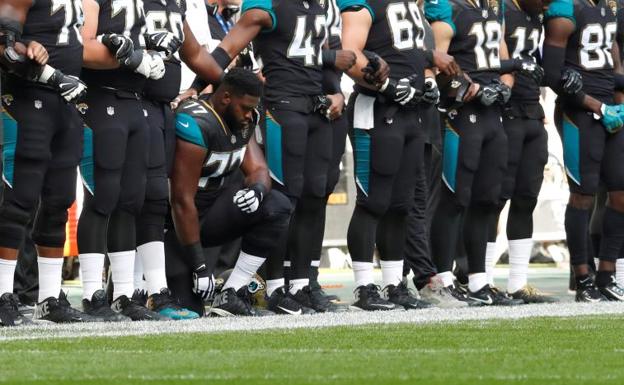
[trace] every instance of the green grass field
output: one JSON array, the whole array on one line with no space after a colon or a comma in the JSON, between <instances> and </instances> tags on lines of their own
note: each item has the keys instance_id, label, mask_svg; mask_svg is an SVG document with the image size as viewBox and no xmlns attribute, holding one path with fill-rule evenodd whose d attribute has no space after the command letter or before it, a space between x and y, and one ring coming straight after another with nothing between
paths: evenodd
<instances>
[{"instance_id":1,"label":"green grass field","mask_svg":"<svg viewBox=\"0 0 624 385\"><path fill-rule=\"evenodd\" d=\"M139 337L110 337L4 341L0 343L0 383L23 384L33 383L50 384L178 384L182 383L213 384L427 384L624 384L624 316L612 316L567 318L536 318L513 321L490 320L486 321L417 325L399 324L236 333L151 335Z\"/></svg>"}]
</instances>

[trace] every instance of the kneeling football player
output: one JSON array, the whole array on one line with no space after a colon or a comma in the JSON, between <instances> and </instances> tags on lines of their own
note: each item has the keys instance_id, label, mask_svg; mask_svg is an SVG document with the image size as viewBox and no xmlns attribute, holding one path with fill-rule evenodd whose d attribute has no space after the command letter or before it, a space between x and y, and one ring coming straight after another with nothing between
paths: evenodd
<instances>
[{"instance_id":1,"label":"kneeling football player","mask_svg":"<svg viewBox=\"0 0 624 385\"><path fill-rule=\"evenodd\" d=\"M224 78L222 83L208 99L184 101L178 108L176 118L176 153L170 182L172 215L175 231L168 231L165 238L168 285L182 305L203 313L201 299L209 299L214 289L213 280L203 253L203 247L218 246L242 236L242 247L236 266L213 303L212 313L219 315L255 315L247 296L247 285L256 271L272 253L277 240L287 229L292 208L288 197L272 189L267 165L254 136L254 130L258 115L255 111L261 95L263 85L252 72L241 69L233 69ZM290 309L297 314L302 310L294 308L293 301L284 289L275 291L269 300L269 309ZM189 280L192 271L193 281Z\"/></svg>"}]
</instances>

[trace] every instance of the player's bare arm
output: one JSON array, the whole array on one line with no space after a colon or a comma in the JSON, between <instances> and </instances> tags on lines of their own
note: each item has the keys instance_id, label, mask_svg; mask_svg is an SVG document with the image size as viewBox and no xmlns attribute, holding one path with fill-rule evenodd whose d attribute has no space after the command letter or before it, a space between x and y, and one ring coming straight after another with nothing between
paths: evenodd
<instances>
[{"instance_id":1,"label":"player's bare arm","mask_svg":"<svg viewBox=\"0 0 624 385\"><path fill-rule=\"evenodd\" d=\"M247 144L245 155L241 165L241 169L245 176L245 185L250 187L259 184L263 186L267 193L271 188L271 180L268 167L263 153L258 144L254 134Z\"/></svg>"},{"instance_id":2,"label":"player's bare arm","mask_svg":"<svg viewBox=\"0 0 624 385\"><path fill-rule=\"evenodd\" d=\"M97 35L99 8L98 3L94 0L83 0L83 5L84 23L81 29L81 34L83 42L83 66L87 68L96 69L114 69L119 67L119 62L111 52L104 44L97 40Z\"/></svg>"}]
</instances>

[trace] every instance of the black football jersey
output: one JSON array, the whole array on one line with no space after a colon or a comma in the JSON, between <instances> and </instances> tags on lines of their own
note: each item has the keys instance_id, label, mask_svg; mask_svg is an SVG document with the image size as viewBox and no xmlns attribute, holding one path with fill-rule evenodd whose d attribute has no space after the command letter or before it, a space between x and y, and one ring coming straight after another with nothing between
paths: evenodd
<instances>
[{"instance_id":1,"label":"black football jersey","mask_svg":"<svg viewBox=\"0 0 624 385\"><path fill-rule=\"evenodd\" d=\"M185 0L144 0L144 8L147 34L162 32L170 32L183 41L184 39L183 24L185 19L186 7ZM181 75L181 67L178 52L170 58L164 61L166 69L165 75L160 79L156 80L152 79L147 79L143 92L146 98L153 100L164 102L169 102L175 98L178 94L180 89Z\"/></svg>"},{"instance_id":2,"label":"black football jersey","mask_svg":"<svg viewBox=\"0 0 624 385\"><path fill-rule=\"evenodd\" d=\"M37 41L45 47L49 55L48 64L68 75L80 76L82 64L82 41L79 29L83 23L82 0L35 0L29 10L23 28L22 39Z\"/></svg>"},{"instance_id":3,"label":"black football jersey","mask_svg":"<svg viewBox=\"0 0 624 385\"><path fill-rule=\"evenodd\" d=\"M617 6L615 0L601 0L595 5L589 0L555 0L550 5L548 11L544 14L547 20L561 17L571 19L575 24L575 30L568 40L566 52L565 66L579 71L583 78L583 91L588 94L604 102L610 103L613 97L614 82L613 63L611 52L613 42L616 36L617 28L616 18Z\"/></svg>"},{"instance_id":4,"label":"black football jersey","mask_svg":"<svg viewBox=\"0 0 624 385\"><path fill-rule=\"evenodd\" d=\"M505 40L511 57L515 59L530 60L540 63L540 44L542 32L542 15L530 15L521 9L516 1L512 0L505 0ZM539 102L540 92L539 86L529 76L516 71L514 86L512 92L512 100L531 102Z\"/></svg>"},{"instance_id":5,"label":"black football jersey","mask_svg":"<svg viewBox=\"0 0 624 385\"><path fill-rule=\"evenodd\" d=\"M364 50L373 51L384 59L390 67L390 77L397 79L407 77L411 75L418 75L414 86L421 89L424 81L425 57L424 53L425 47L425 36L424 17L416 1L401 0L397 1L337 0L342 12L353 7L364 7L370 11L373 21Z\"/></svg>"},{"instance_id":6,"label":"black football jersey","mask_svg":"<svg viewBox=\"0 0 624 385\"><path fill-rule=\"evenodd\" d=\"M428 0L425 4L425 15L430 22L442 21L453 27L454 35L449 46L448 53L453 56L462 69L477 83L486 84L499 77L500 63L500 42L502 38L502 29L504 9L504 3L500 0L438 0L434 1Z\"/></svg>"},{"instance_id":7,"label":"black football jersey","mask_svg":"<svg viewBox=\"0 0 624 385\"><path fill-rule=\"evenodd\" d=\"M146 30L143 2L142 0L97 0L99 8L97 36L109 33L123 34L130 37L134 43L135 49L145 47L144 34ZM144 86L146 81L145 77L126 68L119 68L111 70L96 70L85 68L83 70L83 78L89 86L102 86L109 87L137 92L141 92Z\"/></svg>"},{"instance_id":8,"label":"black football jersey","mask_svg":"<svg viewBox=\"0 0 624 385\"><path fill-rule=\"evenodd\" d=\"M263 65L262 72L266 80L264 92L265 99L270 102L278 102L281 98L291 96L312 96L322 94L322 48L327 36L325 9L316 0L243 0L242 13L252 9L262 9L269 13L273 21L272 29L263 31L257 36L254 42L254 51L261 57Z\"/></svg>"},{"instance_id":9,"label":"black football jersey","mask_svg":"<svg viewBox=\"0 0 624 385\"><path fill-rule=\"evenodd\" d=\"M253 133L253 129L243 130L239 132L232 132L221 118L205 100L189 100L184 101L178 108L176 115L176 136L180 139L197 145L207 150L198 184L198 192L196 198L196 203L199 210L201 205L210 202L227 185L229 181L235 179L243 159L248 141Z\"/></svg>"}]
</instances>

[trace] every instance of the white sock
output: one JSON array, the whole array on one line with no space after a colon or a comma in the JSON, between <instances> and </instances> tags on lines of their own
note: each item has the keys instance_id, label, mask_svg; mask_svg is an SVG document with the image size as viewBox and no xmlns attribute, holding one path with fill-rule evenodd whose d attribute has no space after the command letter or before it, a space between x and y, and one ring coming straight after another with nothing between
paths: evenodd
<instances>
[{"instance_id":1,"label":"white sock","mask_svg":"<svg viewBox=\"0 0 624 385\"><path fill-rule=\"evenodd\" d=\"M399 283L401 283L403 275L403 260L381 260L380 262L382 274L383 287L390 285L398 286Z\"/></svg>"},{"instance_id":2,"label":"white sock","mask_svg":"<svg viewBox=\"0 0 624 385\"><path fill-rule=\"evenodd\" d=\"M83 289L83 299L91 300L93 294L98 290L102 289L102 279L104 260L104 254L94 253L86 253L84 254L79 254L80 272Z\"/></svg>"},{"instance_id":3,"label":"white sock","mask_svg":"<svg viewBox=\"0 0 624 385\"><path fill-rule=\"evenodd\" d=\"M164 243L160 241L154 241L141 245L137 247L137 253L141 260L143 267L143 273L145 277L145 284L149 295L159 293L161 289L167 287L167 283L165 265L165 258Z\"/></svg>"},{"instance_id":4,"label":"white sock","mask_svg":"<svg viewBox=\"0 0 624 385\"><path fill-rule=\"evenodd\" d=\"M469 291L474 293L478 291L488 284L487 279L487 274L485 273L477 273L469 275Z\"/></svg>"},{"instance_id":5,"label":"white sock","mask_svg":"<svg viewBox=\"0 0 624 385\"><path fill-rule=\"evenodd\" d=\"M266 282L267 287L266 289L268 298L269 297L270 297L274 291L285 285L285 283L284 278L278 278L280 279L267 280Z\"/></svg>"},{"instance_id":6,"label":"white sock","mask_svg":"<svg viewBox=\"0 0 624 385\"><path fill-rule=\"evenodd\" d=\"M624 259L618 259L616 263L616 280L620 285L624 286Z\"/></svg>"},{"instance_id":7,"label":"white sock","mask_svg":"<svg viewBox=\"0 0 624 385\"><path fill-rule=\"evenodd\" d=\"M450 271L445 271L447 272L442 272L437 274L437 276L441 279L444 286L444 287L448 287L453 285L454 283L454 276L452 272Z\"/></svg>"},{"instance_id":8,"label":"white sock","mask_svg":"<svg viewBox=\"0 0 624 385\"><path fill-rule=\"evenodd\" d=\"M528 239L509 240L509 259L510 269L507 287L507 292L513 293L524 287L527 283L527 278L529 262L533 245L533 241L531 238Z\"/></svg>"},{"instance_id":9,"label":"white sock","mask_svg":"<svg viewBox=\"0 0 624 385\"><path fill-rule=\"evenodd\" d=\"M494 267L496 263L495 258L496 260L496 242L488 242L486 247L485 260L485 267L487 276L487 280L490 285L494 286Z\"/></svg>"},{"instance_id":10,"label":"white sock","mask_svg":"<svg viewBox=\"0 0 624 385\"><path fill-rule=\"evenodd\" d=\"M352 267L354 275L356 287L365 286L369 284L374 283L374 278L373 271L374 271L372 262L362 262L352 261Z\"/></svg>"},{"instance_id":11,"label":"white sock","mask_svg":"<svg viewBox=\"0 0 624 385\"><path fill-rule=\"evenodd\" d=\"M134 271L134 283L133 285L135 290L142 290L144 289L143 270L143 265L137 247L137 253L135 254Z\"/></svg>"},{"instance_id":12,"label":"white sock","mask_svg":"<svg viewBox=\"0 0 624 385\"><path fill-rule=\"evenodd\" d=\"M17 261L15 260L0 259L0 295L7 293L13 293L14 286L14 277L16 266Z\"/></svg>"},{"instance_id":13,"label":"white sock","mask_svg":"<svg viewBox=\"0 0 624 385\"><path fill-rule=\"evenodd\" d=\"M38 268L38 275L39 283L38 302L40 303L50 297L58 298L61 289L62 277L63 257L55 258L50 258L37 256Z\"/></svg>"},{"instance_id":14,"label":"white sock","mask_svg":"<svg viewBox=\"0 0 624 385\"><path fill-rule=\"evenodd\" d=\"M223 286L223 290L230 288L234 288L236 290L249 284L253 275L256 273L265 260L266 259L248 254L241 250L235 266L227 281Z\"/></svg>"},{"instance_id":15,"label":"white sock","mask_svg":"<svg viewBox=\"0 0 624 385\"><path fill-rule=\"evenodd\" d=\"M114 287L113 299L115 300L121 296L124 295L131 299L134 289L134 272L135 250L124 251L108 253L110 261L110 267L112 275L112 280Z\"/></svg>"},{"instance_id":16,"label":"white sock","mask_svg":"<svg viewBox=\"0 0 624 385\"><path fill-rule=\"evenodd\" d=\"M309 285L309 279L307 278L303 278L299 279L292 279L288 282L290 282L290 287L289 292L294 295L295 294L300 290Z\"/></svg>"},{"instance_id":17,"label":"white sock","mask_svg":"<svg viewBox=\"0 0 624 385\"><path fill-rule=\"evenodd\" d=\"M311 266L314 267L318 268L320 265L320 260L312 260L311 262Z\"/></svg>"}]
</instances>

